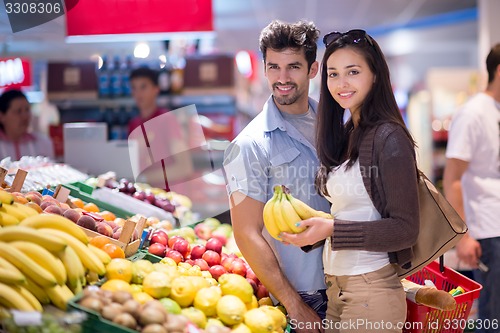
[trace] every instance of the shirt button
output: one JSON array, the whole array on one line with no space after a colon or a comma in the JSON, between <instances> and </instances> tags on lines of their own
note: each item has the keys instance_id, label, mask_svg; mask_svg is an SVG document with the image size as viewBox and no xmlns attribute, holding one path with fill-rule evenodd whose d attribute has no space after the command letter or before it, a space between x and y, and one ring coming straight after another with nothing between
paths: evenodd
<instances>
[{"instance_id":1,"label":"shirt button","mask_svg":"<svg viewBox=\"0 0 500 333\"><path fill-rule=\"evenodd\" d=\"M235 176L232 176L231 178L233 181L236 180Z\"/></svg>"}]
</instances>

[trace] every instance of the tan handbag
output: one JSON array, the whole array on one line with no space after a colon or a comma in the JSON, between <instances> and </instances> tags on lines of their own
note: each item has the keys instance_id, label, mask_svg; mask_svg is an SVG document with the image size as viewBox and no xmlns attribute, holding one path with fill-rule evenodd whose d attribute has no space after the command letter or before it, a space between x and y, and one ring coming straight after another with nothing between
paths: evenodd
<instances>
[{"instance_id":1,"label":"tan handbag","mask_svg":"<svg viewBox=\"0 0 500 333\"><path fill-rule=\"evenodd\" d=\"M407 268L397 267L398 275L402 278L406 277L420 270L452 248L463 236L467 231L467 227L465 223L454 209L435 187L429 179L419 170L420 175L418 185L419 190L420 220L420 227L417 242L412 248L414 257L411 262L411 267Z\"/></svg>"}]
</instances>

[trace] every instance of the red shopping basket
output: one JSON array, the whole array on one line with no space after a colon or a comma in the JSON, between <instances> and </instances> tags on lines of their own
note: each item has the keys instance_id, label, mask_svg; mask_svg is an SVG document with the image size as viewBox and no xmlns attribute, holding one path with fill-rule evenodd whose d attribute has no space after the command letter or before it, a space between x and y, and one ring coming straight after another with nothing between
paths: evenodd
<instances>
[{"instance_id":1,"label":"red shopping basket","mask_svg":"<svg viewBox=\"0 0 500 333\"><path fill-rule=\"evenodd\" d=\"M403 333L452 333L463 332L465 328L473 327L473 321L468 321L468 317L474 300L478 298L482 287L480 284L472 280L450 268L444 267L444 271L441 272L439 263L434 261L424 268L408 277L407 279L418 284L423 285L425 280L431 280L439 290L449 291L460 286L465 290L465 293L454 297L458 306L452 311L443 311L417 304L407 299L407 319Z\"/></svg>"}]
</instances>

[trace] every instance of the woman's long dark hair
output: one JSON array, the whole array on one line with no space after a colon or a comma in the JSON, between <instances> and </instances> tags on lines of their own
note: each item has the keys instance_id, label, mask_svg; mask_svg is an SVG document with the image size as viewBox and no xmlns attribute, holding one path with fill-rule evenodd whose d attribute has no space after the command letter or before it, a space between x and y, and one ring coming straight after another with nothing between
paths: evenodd
<instances>
[{"instance_id":1,"label":"woman's long dark hair","mask_svg":"<svg viewBox=\"0 0 500 333\"><path fill-rule=\"evenodd\" d=\"M6 114L11 105L12 101L18 98L23 98L27 100L26 96L22 91L14 89L12 89L5 91L0 97L0 111L2 114ZM5 130L3 125L4 124L0 123L0 130Z\"/></svg>"},{"instance_id":2,"label":"woman's long dark hair","mask_svg":"<svg viewBox=\"0 0 500 333\"><path fill-rule=\"evenodd\" d=\"M384 56L378 44L368 35L361 41L352 42L347 33L327 46L321 65L321 85L317 119L316 144L317 152L321 166L317 174L315 185L319 193L326 194L326 179L330 170L348 160L347 167L352 166L358 158L360 145L365 134L372 128L382 123L390 122L400 124L414 145L415 143L405 125L394 96L390 79L390 72ZM363 56L375 77L375 81L361 107L359 125L355 128L351 120L344 125L343 119L344 110L334 99L328 89L327 82L327 60L337 50L348 47Z\"/></svg>"}]
</instances>

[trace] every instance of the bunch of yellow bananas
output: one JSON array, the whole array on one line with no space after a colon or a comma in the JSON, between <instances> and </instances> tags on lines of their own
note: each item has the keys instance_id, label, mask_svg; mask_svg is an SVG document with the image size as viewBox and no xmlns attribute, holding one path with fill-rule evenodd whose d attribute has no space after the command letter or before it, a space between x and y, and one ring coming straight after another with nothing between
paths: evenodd
<instances>
[{"instance_id":1,"label":"bunch of yellow bananas","mask_svg":"<svg viewBox=\"0 0 500 333\"><path fill-rule=\"evenodd\" d=\"M38 215L39 213L34 209L14 201L14 195L0 188L0 226L10 226L19 224L21 221L30 216Z\"/></svg>"},{"instance_id":2,"label":"bunch of yellow bananas","mask_svg":"<svg viewBox=\"0 0 500 333\"><path fill-rule=\"evenodd\" d=\"M101 276L105 274L105 266L112 260L107 253L88 244L88 237L76 224L62 216L53 214L39 214L23 219L18 225L0 228L0 307L29 311L42 311L42 304L52 303L61 309L65 309L67 303L76 293L80 292L85 284L87 271Z\"/></svg>"},{"instance_id":3,"label":"bunch of yellow bananas","mask_svg":"<svg viewBox=\"0 0 500 333\"><path fill-rule=\"evenodd\" d=\"M296 226L297 222L314 217L332 218L331 214L316 210L312 208L303 202L293 197L287 187L283 185L274 187L274 196L265 204L263 212L263 218L265 226L271 236L276 239L280 240L278 236L281 232L294 233L301 233L305 228Z\"/></svg>"}]
</instances>

